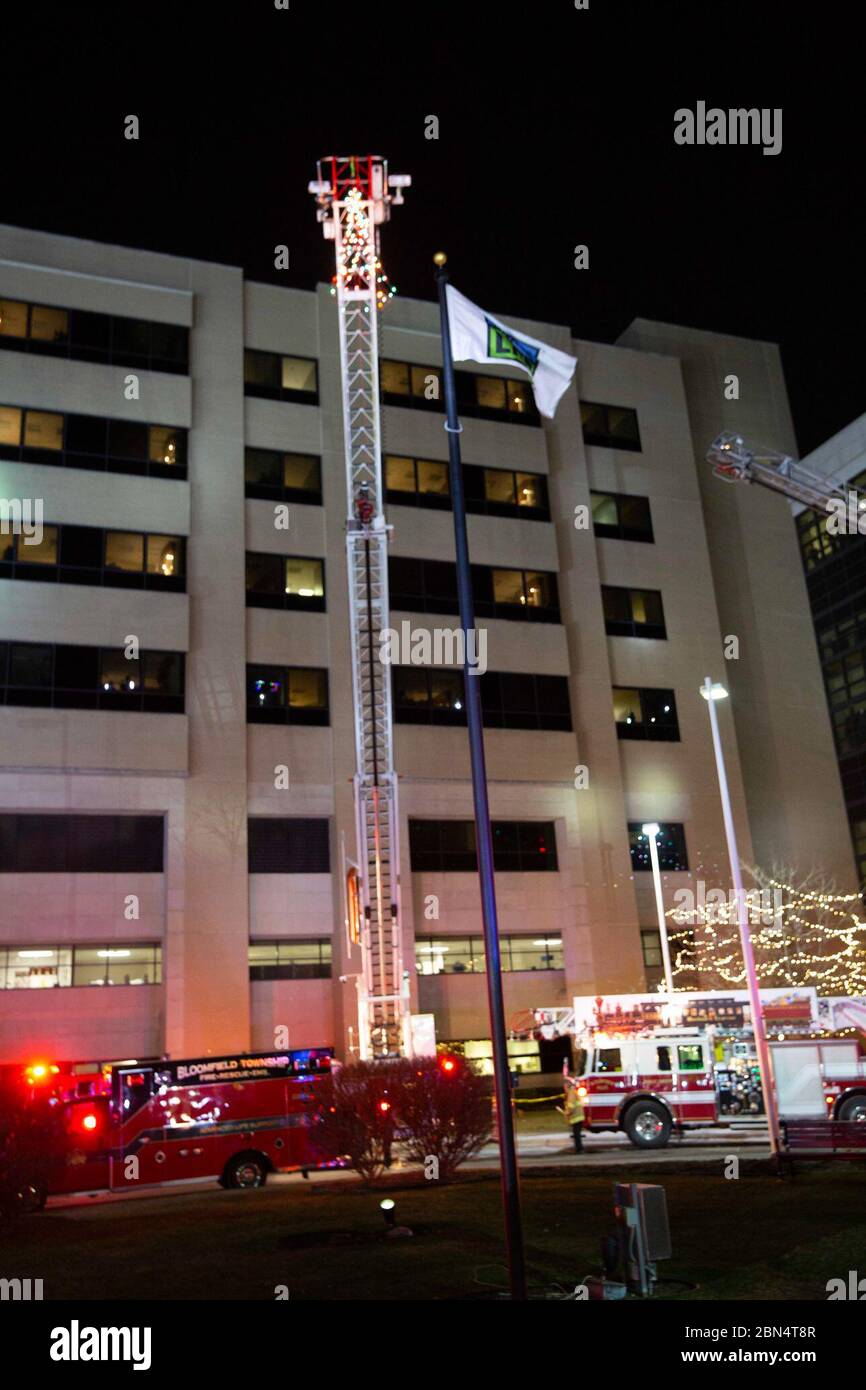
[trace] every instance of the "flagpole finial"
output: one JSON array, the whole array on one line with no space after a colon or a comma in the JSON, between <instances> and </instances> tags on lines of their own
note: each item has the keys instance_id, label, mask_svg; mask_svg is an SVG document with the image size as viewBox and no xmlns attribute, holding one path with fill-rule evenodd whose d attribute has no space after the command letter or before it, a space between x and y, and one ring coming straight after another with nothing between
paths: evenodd
<instances>
[{"instance_id":1,"label":"flagpole finial","mask_svg":"<svg viewBox=\"0 0 866 1390\"><path fill-rule=\"evenodd\" d=\"M434 264L438 267L443 267L447 262L447 257L446 253L440 251L435 253L433 257Z\"/></svg>"}]
</instances>

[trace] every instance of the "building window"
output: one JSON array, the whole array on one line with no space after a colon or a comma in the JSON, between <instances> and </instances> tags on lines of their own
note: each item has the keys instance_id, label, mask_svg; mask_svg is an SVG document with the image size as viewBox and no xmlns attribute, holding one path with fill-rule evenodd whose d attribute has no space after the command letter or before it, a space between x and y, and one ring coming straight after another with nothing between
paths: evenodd
<instances>
[{"instance_id":1,"label":"building window","mask_svg":"<svg viewBox=\"0 0 866 1390\"><path fill-rule=\"evenodd\" d=\"M248 869L250 873L317 874L330 872L329 823L326 818L250 817L248 823Z\"/></svg>"},{"instance_id":2,"label":"building window","mask_svg":"<svg viewBox=\"0 0 866 1390\"><path fill-rule=\"evenodd\" d=\"M332 944L330 938L312 938L268 941L251 941L249 947L249 977L251 981L330 979L332 974Z\"/></svg>"},{"instance_id":3,"label":"building window","mask_svg":"<svg viewBox=\"0 0 866 1390\"><path fill-rule=\"evenodd\" d=\"M17 461L146 476L185 478L187 473L187 430L176 427L116 420L103 417L49 412L18 406L0 406L0 457Z\"/></svg>"},{"instance_id":4,"label":"building window","mask_svg":"<svg viewBox=\"0 0 866 1390\"><path fill-rule=\"evenodd\" d=\"M396 666L391 669L395 723L413 724L465 725L466 717L463 675L459 670L414 666Z\"/></svg>"},{"instance_id":5,"label":"building window","mask_svg":"<svg viewBox=\"0 0 866 1390\"><path fill-rule=\"evenodd\" d=\"M473 565L471 573L476 616L531 621L560 622L557 577L554 573ZM389 585L391 608L410 611L445 614L459 614L455 564L449 561L436 561L390 556L389 561Z\"/></svg>"},{"instance_id":6,"label":"building window","mask_svg":"<svg viewBox=\"0 0 866 1390\"><path fill-rule=\"evenodd\" d=\"M184 713L184 653L155 651L141 652L138 658L128 659L123 650L80 646L9 642L0 642L0 702L10 706L42 707Z\"/></svg>"},{"instance_id":7,"label":"building window","mask_svg":"<svg viewBox=\"0 0 866 1390\"><path fill-rule=\"evenodd\" d=\"M161 983L161 945L129 945L112 943L104 945L73 948L73 986L137 985Z\"/></svg>"},{"instance_id":8,"label":"building window","mask_svg":"<svg viewBox=\"0 0 866 1390\"><path fill-rule=\"evenodd\" d=\"M487 672L479 677L481 697L484 727L508 729L570 730L572 726L567 678L562 676L537 676L529 674ZM464 676L461 671L439 667L401 667L393 667L394 718L396 723L417 724L466 725Z\"/></svg>"},{"instance_id":9,"label":"building window","mask_svg":"<svg viewBox=\"0 0 866 1390\"><path fill-rule=\"evenodd\" d=\"M663 961L659 930L648 929L640 931L643 962L645 967L653 969L663 967Z\"/></svg>"},{"instance_id":10,"label":"building window","mask_svg":"<svg viewBox=\"0 0 866 1390\"><path fill-rule=\"evenodd\" d=\"M244 387L246 395L310 404L318 404L318 385L317 364L316 360L246 349L244 353Z\"/></svg>"},{"instance_id":11,"label":"building window","mask_svg":"<svg viewBox=\"0 0 866 1390\"><path fill-rule=\"evenodd\" d=\"M795 521L804 567L808 574L826 559L838 553L846 543L850 544L850 538L844 531L833 535L827 531L828 514L807 507L796 516ZM846 481L845 489L862 492L866 479L866 471L862 471Z\"/></svg>"},{"instance_id":12,"label":"building window","mask_svg":"<svg viewBox=\"0 0 866 1390\"><path fill-rule=\"evenodd\" d=\"M325 612L324 561L309 557L289 557L267 553L247 552L246 559L246 606L307 610Z\"/></svg>"},{"instance_id":13,"label":"building window","mask_svg":"<svg viewBox=\"0 0 866 1390\"><path fill-rule=\"evenodd\" d=\"M0 348L177 374L187 374L189 369L189 329L184 326L9 300L0 300Z\"/></svg>"},{"instance_id":14,"label":"building window","mask_svg":"<svg viewBox=\"0 0 866 1390\"><path fill-rule=\"evenodd\" d=\"M540 424L530 383L524 379L519 380L454 371L459 413L464 416L536 425ZM383 359L380 363L380 382L383 404L442 412L444 408L444 391L441 368Z\"/></svg>"},{"instance_id":15,"label":"building window","mask_svg":"<svg viewBox=\"0 0 866 1390\"><path fill-rule=\"evenodd\" d=\"M606 631L609 636L631 636L658 639L666 639L666 633L661 595L659 591L602 586L602 597Z\"/></svg>"},{"instance_id":16,"label":"building window","mask_svg":"<svg viewBox=\"0 0 866 1390\"><path fill-rule=\"evenodd\" d=\"M438 938L416 938L416 970L421 975L482 973L486 971L484 937L447 936ZM502 972L564 970L562 937L533 938L529 936L510 935L499 937Z\"/></svg>"},{"instance_id":17,"label":"building window","mask_svg":"<svg viewBox=\"0 0 866 1390\"><path fill-rule=\"evenodd\" d=\"M581 402L581 415L584 441L586 445L633 451L641 451L641 445L636 411L629 408L597 403Z\"/></svg>"},{"instance_id":18,"label":"building window","mask_svg":"<svg viewBox=\"0 0 866 1390\"><path fill-rule=\"evenodd\" d=\"M544 475L514 470L493 469L464 465L462 471L466 512L518 518L550 520L546 479ZM384 459L387 502L393 504L410 505L442 510L451 508L448 463L397 455L386 455Z\"/></svg>"},{"instance_id":19,"label":"building window","mask_svg":"<svg viewBox=\"0 0 866 1390\"><path fill-rule=\"evenodd\" d=\"M122 587L185 591L185 537L118 531L105 531L99 528L52 524L43 526L41 541L30 545L24 535L0 537L0 578Z\"/></svg>"},{"instance_id":20,"label":"building window","mask_svg":"<svg viewBox=\"0 0 866 1390\"><path fill-rule=\"evenodd\" d=\"M316 456L269 449L247 448L245 452L245 497L322 505L321 473L321 459Z\"/></svg>"},{"instance_id":21,"label":"building window","mask_svg":"<svg viewBox=\"0 0 866 1390\"><path fill-rule=\"evenodd\" d=\"M673 692L669 690L637 689L613 687L614 716L618 738L666 741L680 741L675 702Z\"/></svg>"},{"instance_id":22,"label":"building window","mask_svg":"<svg viewBox=\"0 0 866 1390\"><path fill-rule=\"evenodd\" d=\"M0 873L163 873L164 824L162 815L89 815L38 813L4 814L0 815Z\"/></svg>"},{"instance_id":23,"label":"building window","mask_svg":"<svg viewBox=\"0 0 866 1390\"><path fill-rule=\"evenodd\" d=\"M329 725L328 674L326 670L317 668L247 665L247 719L248 723L323 725Z\"/></svg>"},{"instance_id":24,"label":"building window","mask_svg":"<svg viewBox=\"0 0 866 1390\"><path fill-rule=\"evenodd\" d=\"M688 871L688 866L684 829L682 824L674 823L661 823L657 838L659 865L662 871L673 872ZM649 838L643 832L640 823L629 823L628 828L632 868L636 871L652 871Z\"/></svg>"},{"instance_id":25,"label":"building window","mask_svg":"<svg viewBox=\"0 0 866 1390\"><path fill-rule=\"evenodd\" d=\"M0 947L0 989L29 989L38 988L160 984L162 947L158 943L134 944L112 942L90 946L57 947L36 945Z\"/></svg>"},{"instance_id":26,"label":"building window","mask_svg":"<svg viewBox=\"0 0 866 1390\"><path fill-rule=\"evenodd\" d=\"M654 539L648 498L637 496L592 491L591 498L594 532L597 537L652 543Z\"/></svg>"},{"instance_id":27,"label":"building window","mask_svg":"<svg viewBox=\"0 0 866 1390\"><path fill-rule=\"evenodd\" d=\"M824 668L824 678L838 752L843 755L849 755L866 747L866 652L862 650L847 653L841 660L825 663Z\"/></svg>"},{"instance_id":28,"label":"building window","mask_svg":"<svg viewBox=\"0 0 866 1390\"><path fill-rule=\"evenodd\" d=\"M410 819L409 829L411 868L420 872L477 872L474 821ZM530 822L494 821L492 825L495 870L504 872L554 871L558 870L555 830L553 822Z\"/></svg>"}]
</instances>

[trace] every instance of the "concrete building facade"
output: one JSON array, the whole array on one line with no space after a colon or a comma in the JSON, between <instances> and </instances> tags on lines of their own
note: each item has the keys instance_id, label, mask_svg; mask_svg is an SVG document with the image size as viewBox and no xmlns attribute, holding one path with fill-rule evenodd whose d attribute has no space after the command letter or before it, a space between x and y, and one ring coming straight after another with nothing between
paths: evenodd
<instances>
[{"instance_id":1,"label":"concrete building facade","mask_svg":"<svg viewBox=\"0 0 866 1390\"><path fill-rule=\"evenodd\" d=\"M346 503L336 305L326 285L312 293L247 282L238 268L0 227L0 498L43 517L40 538L7 524L0 553L0 1059L190 1056L283 1045L357 1048L355 985L359 956L346 934L342 856L354 854L354 729L344 535ZM698 687L709 673L732 692L721 721L743 860L824 868L848 888L856 878L794 527L783 499L722 487L701 460L718 430L735 427L785 449L794 436L776 347L637 320L615 346L578 341L563 326L518 320L493 305L509 323L579 357L578 375L552 423L538 420L524 378L474 365L460 372L470 543L488 670L482 681L508 1016L589 993L642 991L660 976L656 918L643 821L659 821L666 906L682 885L730 886L709 727ZM435 1013L438 1037L484 1057L487 1025L467 743L459 673L407 662L393 673L400 796L403 939L414 1010ZM435 386L442 359L434 304L395 300L381 319L383 430L391 545L391 621L433 634L457 626L443 415ZM535 1044L514 1065L544 1069ZM725 399L724 379L739 375L740 399Z\"/></svg>"}]
</instances>

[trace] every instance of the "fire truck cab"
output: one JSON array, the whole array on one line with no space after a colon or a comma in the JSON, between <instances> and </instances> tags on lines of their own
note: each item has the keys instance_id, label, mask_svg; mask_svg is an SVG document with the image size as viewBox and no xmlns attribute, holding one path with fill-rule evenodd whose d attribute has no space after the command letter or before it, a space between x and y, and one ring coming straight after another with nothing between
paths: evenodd
<instances>
[{"instance_id":1,"label":"fire truck cab","mask_svg":"<svg viewBox=\"0 0 866 1390\"><path fill-rule=\"evenodd\" d=\"M584 1059L577 1086L585 1108L585 1128L593 1131L622 1130L637 1148L658 1148L666 1145L674 1126L692 1126L715 1123L718 1111L711 1036L704 1028L658 1028L649 1033L639 1034L592 1032L581 1039Z\"/></svg>"},{"instance_id":2,"label":"fire truck cab","mask_svg":"<svg viewBox=\"0 0 866 1390\"><path fill-rule=\"evenodd\" d=\"M330 1048L301 1051L146 1063L125 1062L104 1068L105 1085L86 1096L59 1093L56 1103L62 1107L66 1142L61 1169L48 1188L51 1194L108 1190L118 1192L148 1185L213 1178L228 1188L263 1186L269 1172L312 1168L322 1165L310 1139L309 1108L317 1077L331 1066Z\"/></svg>"}]
</instances>

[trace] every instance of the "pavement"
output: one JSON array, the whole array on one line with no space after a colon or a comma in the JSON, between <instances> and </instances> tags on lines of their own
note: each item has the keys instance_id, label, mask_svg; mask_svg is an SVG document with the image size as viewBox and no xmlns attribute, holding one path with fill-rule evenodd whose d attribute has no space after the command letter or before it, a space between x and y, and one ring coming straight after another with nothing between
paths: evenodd
<instances>
[{"instance_id":1,"label":"pavement","mask_svg":"<svg viewBox=\"0 0 866 1390\"><path fill-rule=\"evenodd\" d=\"M639 1159L642 1167L688 1162L702 1163L722 1161L733 1152L747 1151L750 1158L770 1157L769 1138L766 1124L760 1120L746 1119L723 1126L685 1131L682 1137L673 1136L666 1148L636 1150L624 1134L607 1132L585 1134L583 1138L584 1154L576 1154L567 1135L557 1133L521 1134L517 1142L519 1166L537 1168L566 1166L584 1169L629 1166ZM498 1145L494 1143L484 1147L465 1167L474 1169L497 1168L499 1164Z\"/></svg>"},{"instance_id":2,"label":"pavement","mask_svg":"<svg viewBox=\"0 0 866 1390\"><path fill-rule=\"evenodd\" d=\"M665 1149L637 1151L623 1133L584 1134L584 1153L577 1156L567 1134L559 1132L517 1135L518 1166L533 1169L572 1167L578 1171L632 1166L639 1160L642 1169L687 1161L700 1165L724 1162L732 1153L745 1154L750 1158L766 1158L770 1155L767 1125L758 1118L732 1120L728 1125L686 1131L681 1138L673 1136ZM48 1209L69 1211L101 1205L218 1191L214 1180L193 1180L129 1192L81 1194L48 1198ZM268 1186L314 1186L354 1180L355 1176L350 1170L330 1170L311 1172L307 1180L297 1173L271 1175ZM499 1145L491 1142L463 1167L472 1171L496 1170L499 1166ZM405 1166L406 1172L416 1169L417 1165L402 1164L398 1158L391 1170L392 1176Z\"/></svg>"}]
</instances>

